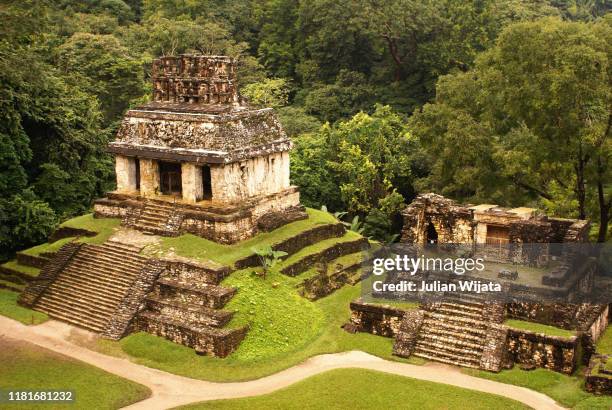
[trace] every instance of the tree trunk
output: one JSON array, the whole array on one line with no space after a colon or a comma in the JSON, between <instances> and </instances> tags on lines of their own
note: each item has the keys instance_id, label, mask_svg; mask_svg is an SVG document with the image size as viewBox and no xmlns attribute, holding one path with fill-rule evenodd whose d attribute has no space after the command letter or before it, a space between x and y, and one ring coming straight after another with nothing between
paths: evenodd
<instances>
[{"instance_id":1,"label":"tree trunk","mask_svg":"<svg viewBox=\"0 0 612 410\"><path fill-rule=\"evenodd\" d=\"M597 166L598 164L597 171L598 178L597 185L598 195L598 199L600 211L600 222L597 242L602 243L606 241L608 226L610 219L610 211L612 207L612 198L608 201L606 201L603 182L602 179L604 171L604 167L600 157L598 157Z\"/></svg>"},{"instance_id":2,"label":"tree trunk","mask_svg":"<svg viewBox=\"0 0 612 410\"><path fill-rule=\"evenodd\" d=\"M389 36L385 36L388 46L390 53L395 64L394 79L396 82L401 80L401 73L402 63L401 59L399 55L397 44L395 39L394 39Z\"/></svg>"},{"instance_id":3,"label":"tree trunk","mask_svg":"<svg viewBox=\"0 0 612 410\"><path fill-rule=\"evenodd\" d=\"M580 144L579 150L578 161L575 167L576 173L576 194L578 202L579 219L586 219L586 211L585 207L586 199L585 174L585 161L583 157L582 146Z\"/></svg>"}]
</instances>

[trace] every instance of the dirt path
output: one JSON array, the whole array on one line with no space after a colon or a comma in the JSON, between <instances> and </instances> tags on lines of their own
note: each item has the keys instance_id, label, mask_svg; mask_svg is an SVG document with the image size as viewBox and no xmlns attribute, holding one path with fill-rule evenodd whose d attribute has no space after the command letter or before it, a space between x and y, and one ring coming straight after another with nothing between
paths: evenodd
<instances>
[{"instance_id":1,"label":"dirt path","mask_svg":"<svg viewBox=\"0 0 612 410\"><path fill-rule=\"evenodd\" d=\"M384 360L360 351L321 355L313 357L300 364L275 374L252 381L229 383L219 383L202 381L179 376L133 363L128 360L104 355L74 344L66 340L70 335L73 328L67 325L53 321L37 326L27 326L0 315L0 335L17 340L23 340L88 363L109 372L149 387L153 392L152 397L132 405L128 409L165 409L200 401L255 396L269 393L309 377L329 370L341 368L363 368L485 392L495 394L519 401L535 409L562 409L551 398L540 393L524 388L469 376L452 367L440 365L426 366L418 366Z\"/></svg>"}]
</instances>

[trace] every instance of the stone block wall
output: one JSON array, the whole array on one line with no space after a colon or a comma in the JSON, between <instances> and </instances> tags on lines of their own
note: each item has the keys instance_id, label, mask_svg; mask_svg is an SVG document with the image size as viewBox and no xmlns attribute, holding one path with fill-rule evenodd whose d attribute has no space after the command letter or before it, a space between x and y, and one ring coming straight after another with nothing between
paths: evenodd
<instances>
[{"instance_id":1,"label":"stone block wall","mask_svg":"<svg viewBox=\"0 0 612 410\"><path fill-rule=\"evenodd\" d=\"M350 305L351 312L350 325L356 331L369 333L386 337L394 337L398 332L406 311L401 309L385 305L377 305L368 303L361 301L353 301Z\"/></svg>"},{"instance_id":2,"label":"stone block wall","mask_svg":"<svg viewBox=\"0 0 612 410\"><path fill-rule=\"evenodd\" d=\"M508 360L508 329L506 326L489 322L487 326L486 334L481 358L480 365L481 369L495 372L499 372Z\"/></svg>"},{"instance_id":3,"label":"stone block wall","mask_svg":"<svg viewBox=\"0 0 612 410\"><path fill-rule=\"evenodd\" d=\"M214 200L226 202L236 202L251 197L271 194L280 192L290 187L289 174L289 153L285 151L223 165L211 165L211 175L213 195Z\"/></svg>"},{"instance_id":4,"label":"stone block wall","mask_svg":"<svg viewBox=\"0 0 612 410\"><path fill-rule=\"evenodd\" d=\"M393 348L393 354L405 358L410 357L414 351L419 335L420 330L422 326L425 314L423 310L419 309L417 310L410 310L405 313L400 325L399 331L397 332L395 342Z\"/></svg>"},{"instance_id":5,"label":"stone block wall","mask_svg":"<svg viewBox=\"0 0 612 410\"><path fill-rule=\"evenodd\" d=\"M511 360L516 363L549 369L555 371L567 374L572 374L576 369L578 362L579 337L574 336L570 338L565 338L545 335L524 330L508 329L508 348Z\"/></svg>"}]
</instances>

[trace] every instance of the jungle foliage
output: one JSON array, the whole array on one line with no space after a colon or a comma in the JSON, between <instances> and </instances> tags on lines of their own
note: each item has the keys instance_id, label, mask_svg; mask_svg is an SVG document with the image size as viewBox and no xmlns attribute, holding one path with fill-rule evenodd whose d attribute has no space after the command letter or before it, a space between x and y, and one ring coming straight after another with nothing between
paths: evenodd
<instances>
[{"instance_id":1,"label":"jungle foliage","mask_svg":"<svg viewBox=\"0 0 612 410\"><path fill-rule=\"evenodd\" d=\"M606 0L360 0L345 2L326 0L209 0L187 1L153 0L0 0L0 110L0 259L44 239L57 223L88 210L92 200L113 186L113 164L102 149L113 136L124 110L148 99L151 61L159 55L186 53L226 54L239 59L240 90L256 105L274 106L296 147L292 157L293 182L300 185L305 205L349 212L348 219L359 216L372 236L385 240L398 231L398 210L419 191L434 190L458 200L496 202L503 205L532 204L564 217L589 217L601 225L600 240L605 239L612 206L610 163L610 36L612 21Z\"/></svg>"}]
</instances>

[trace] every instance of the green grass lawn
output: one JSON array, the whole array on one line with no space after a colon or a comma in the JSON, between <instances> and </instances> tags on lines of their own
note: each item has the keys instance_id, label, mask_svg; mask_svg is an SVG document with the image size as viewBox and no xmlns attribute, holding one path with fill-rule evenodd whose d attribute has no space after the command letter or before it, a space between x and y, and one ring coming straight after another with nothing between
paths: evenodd
<instances>
[{"instance_id":1,"label":"green grass lawn","mask_svg":"<svg viewBox=\"0 0 612 410\"><path fill-rule=\"evenodd\" d=\"M576 409L609 410L612 406L612 397L608 396L601 397L592 395L582 389L583 379L577 375L581 372L580 368L576 373L576 375L570 376L546 369L537 369L529 371L521 370L517 365L512 369L508 370L504 370L499 373L494 373L471 369L464 369L463 371L471 375L487 379L524 387L540 392L547 395L555 400L563 406Z\"/></svg>"},{"instance_id":2,"label":"green grass lawn","mask_svg":"<svg viewBox=\"0 0 612 410\"><path fill-rule=\"evenodd\" d=\"M12 405L3 404L4 409L117 409L149 397L151 393L149 389L143 386L113 375L89 365L45 349L23 342L13 342L8 339L0 339L0 361L1 365L0 378L0 388L5 389L44 390L73 390L75 395L75 402L63 405L55 404L42 404Z\"/></svg>"},{"instance_id":3,"label":"green grass lawn","mask_svg":"<svg viewBox=\"0 0 612 410\"><path fill-rule=\"evenodd\" d=\"M551 326L538 323L513 319L509 319L504 322L504 324L512 328L521 330L525 330L537 333L542 333L549 336L556 336L560 337L569 338L575 336L576 332Z\"/></svg>"},{"instance_id":4,"label":"green grass lawn","mask_svg":"<svg viewBox=\"0 0 612 410\"><path fill-rule=\"evenodd\" d=\"M162 253L172 250L178 255L190 258L205 260L211 260L226 265L232 265L235 261L253 254L252 248L275 244L316 226L324 224L332 224L338 222L333 215L323 211L312 209L307 209L308 219L297 221L283 226L271 232L261 233L254 237L231 245L220 244L194 235L188 234L173 238L163 238L160 245Z\"/></svg>"},{"instance_id":5,"label":"green grass lawn","mask_svg":"<svg viewBox=\"0 0 612 410\"><path fill-rule=\"evenodd\" d=\"M270 394L246 398L205 402L180 408L183 409L312 409L444 409L525 409L530 408L521 403L499 396L469 390L452 386L373 371L360 369L338 369L319 374Z\"/></svg>"},{"instance_id":6,"label":"green grass lawn","mask_svg":"<svg viewBox=\"0 0 612 410\"><path fill-rule=\"evenodd\" d=\"M48 316L46 314L28 309L21 306L17 305L19 294L10 290L0 289L0 315L8 317L28 325L33 324L39 324L48 320Z\"/></svg>"},{"instance_id":7,"label":"green grass lawn","mask_svg":"<svg viewBox=\"0 0 612 410\"><path fill-rule=\"evenodd\" d=\"M612 326L608 326L604 333L597 342L596 349L597 353L606 354L612 354ZM610 359L609 362L612 362Z\"/></svg>"},{"instance_id":8,"label":"green grass lawn","mask_svg":"<svg viewBox=\"0 0 612 410\"><path fill-rule=\"evenodd\" d=\"M62 226L83 229L99 233L93 237L79 237L79 242L98 244L105 242L113 233L115 228L119 227L121 220L112 218L94 218L92 214L86 214L66 221L59 226ZM44 243L21 252L27 254L37 256L44 252L55 252L60 249L63 245L75 239L73 238L64 238L52 243Z\"/></svg>"}]
</instances>

